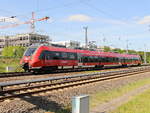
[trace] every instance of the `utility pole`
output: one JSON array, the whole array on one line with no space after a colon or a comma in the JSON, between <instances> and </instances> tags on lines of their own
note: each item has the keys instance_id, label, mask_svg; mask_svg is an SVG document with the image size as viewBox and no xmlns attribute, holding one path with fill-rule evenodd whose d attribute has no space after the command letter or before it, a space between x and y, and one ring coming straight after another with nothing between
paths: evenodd
<instances>
[{"instance_id":1,"label":"utility pole","mask_svg":"<svg viewBox=\"0 0 150 113\"><path fill-rule=\"evenodd\" d=\"M126 40L127 46L126 44L127 49L126 47L126 52L128 55L128 40Z\"/></svg>"},{"instance_id":2,"label":"utility pole","mask_svg":"<svg viewBox=\"0 0 150 113\"><path fill-rule=\"evenodd\" d=\"M144 54L144 64L147 64L147 60L146 55L147 57L146 50L146 45L144 43L144 49L145 47Z\"/></svg>"},{"instance_id":3,"label":"utility pole","mask_svg":"<svg viewBox=\"0 0 150 113\"><path fill-rule=\"evenodd\" d=\"M88 48L88 42L87 31L88 27L87 26L82 28L85 29L85 48Z\"/></svg>"}]
</instances>

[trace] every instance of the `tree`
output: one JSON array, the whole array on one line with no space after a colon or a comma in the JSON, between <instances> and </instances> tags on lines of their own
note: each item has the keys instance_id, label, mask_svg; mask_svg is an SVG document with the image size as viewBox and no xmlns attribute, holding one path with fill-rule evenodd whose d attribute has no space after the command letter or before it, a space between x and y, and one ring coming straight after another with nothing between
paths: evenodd
<instances>
[{"instance_id":1,"label":"tree","mask_svg":"<svg viewBox=\"0 0 150 113\"><path fill-rule=\"evenodd\" d=\"M104 52L111 52L111 48L108 46L104 46Z\"/></svg>"},{"instance_id":2,"label":"tree","mask_svg":"<svg viewBox=\"0 0 150 113\"><path fill-rule=\"evenodd\" d=\"M114 50L113 48L113 52L120 53L125 53L125 50L123 50L119 48L115 48Z\"/></svg>"},{"instance_id":3,"label":"tree","mask_svg":"<svg viewBox=\"0 0 150 113\"><path fill-rule=\"evenodd\" d=\"M2 52L2 56L7 57L22 57L23 54L26 48L27 47L17 46L7 46L9 47L4 47L3 51Z\"/></svg>"},{"instance_id":4,"label":"tree","mask_svg":"<svg viewBox=\"0 0 150 113\"><path fill-rule=\"evenodd\" d=\"M128 53L131 54L136 54L138 53L134 50L128 50Z\"/></svg>"}]
</instances>

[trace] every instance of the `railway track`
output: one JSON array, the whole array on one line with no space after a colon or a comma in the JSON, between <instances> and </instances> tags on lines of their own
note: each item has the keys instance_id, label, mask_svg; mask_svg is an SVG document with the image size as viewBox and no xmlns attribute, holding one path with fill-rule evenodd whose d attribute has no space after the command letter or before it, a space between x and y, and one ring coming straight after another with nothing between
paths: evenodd
<instances>
[{"instance_id":1,"label":"railway track","mask_svg":"<svg viewBox=\"0 0 150 113\"><path fill-rule=\"evenodd\" d=\"M38 73L34 74L36 73L26 72L3 72L5 73L0 73L0 78L11 77L23 76L38 75ZM65 69L67 70L59 70L51 72L43 73L39 73L40 75L43 74L54 74L59 73L74 72L86 71L88 70L84 69L73 69L75 70L69 69ZM87 71L89 71L93 70L97 70L112 69L117 69L118 68L119 69L124 67L119 66L115 66L113 67L105 67L101 69L94 69L92 68ZM149 66L149 64L147 65L140 65L143 66ZM133 67L135 66L130 66Z\"/></svg>"},{"instance_id":2,"label":"railway track","mask_svg":"<svg viewBox=\"0 0 150 113\"><path fill-rule=\"evenodd\" d=\"M6 82L1 82L0 85L0 101L4 101L5 99L9 99L17 97L21 97L23 96L37 94L49 91L55 91L66 88L74 87L86 84L94 83L96 82L108 80L124 77L133 75L150 71L150 66L146 66L148 67L139 67L135 69L129 69L118 71L101 72L97 72L89 74L80 74L71 76L61 77L52 77L44 79L27 80L11 82L5 83Z\"/></svg>"},{"instance_id":3,"label":"railway track","mask_svg":"<svg viewBox=\"0 0 150 113\"><path fill-rule=\"evenodd\" d=\"M33 73L27 72L3 72L5 73L0 73L0 78L8 77L12 77L19 76L31 75Z\"/></svg>"}]
</instances>

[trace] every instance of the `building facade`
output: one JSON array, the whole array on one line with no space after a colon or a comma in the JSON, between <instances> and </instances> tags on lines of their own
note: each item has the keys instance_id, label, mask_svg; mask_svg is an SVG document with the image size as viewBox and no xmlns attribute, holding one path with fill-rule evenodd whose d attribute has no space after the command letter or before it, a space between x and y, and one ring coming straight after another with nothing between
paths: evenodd
<instances>
[{"instance_id":1,"label":"building facade","mask_svg":"<svg viewBox=\"0 0 150 113\"><path fill-rule=\"evenodd\" d=\"M38 43L42 43L40 44L45 43L49 43L51 40L50 41L49 36L45 35L37 34L28 33L26 34L20 34L8 36L0 36L0 53L1 53L3 48L9 46L20 46L27 47L33 44Z\"/></svg>"},{"instance_id":2,"label":"building facade","mask_svg":"<svg viewBox=\"0 0 150 113\"><path fill-rule=\"evenodd\" d=\"M67 48L75 48L80 47L80 42L76 41L68 40L70 41L62 41L56 42L52 42L52 44L56 44L64 46Z\"/></svg>"}]
</instances>

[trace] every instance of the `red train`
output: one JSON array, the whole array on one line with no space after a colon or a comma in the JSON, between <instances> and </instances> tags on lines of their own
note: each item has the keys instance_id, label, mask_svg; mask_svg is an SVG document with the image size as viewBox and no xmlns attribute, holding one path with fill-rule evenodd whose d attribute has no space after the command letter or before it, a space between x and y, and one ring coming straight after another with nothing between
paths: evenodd
<instances>
[{"instance_id":1,"label":"red train","mask_svg":"<svg viewBox=\"0 0 150 113\"><path fill-rule=\"evenodd\" d=\"M46 70L53 70L69 68L88 68L93 67L100 68L106 65L120 65L124 66L131 65L140 65L141 63L141 59L139 55L135 55L123 54L108 52L102 52L86 50L77 49L61 48L63 47L46 46L43 45L39 46L32 46L28 48L25 52L23 57L20 62L22 66L25 71L29 71Z\"/></svg>"}]
</instances>

